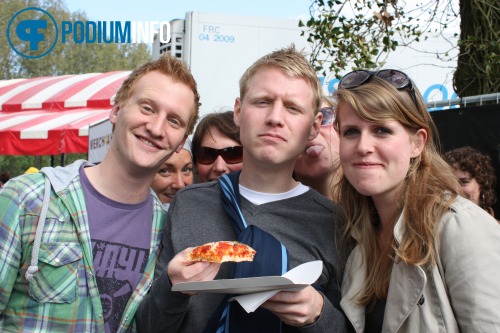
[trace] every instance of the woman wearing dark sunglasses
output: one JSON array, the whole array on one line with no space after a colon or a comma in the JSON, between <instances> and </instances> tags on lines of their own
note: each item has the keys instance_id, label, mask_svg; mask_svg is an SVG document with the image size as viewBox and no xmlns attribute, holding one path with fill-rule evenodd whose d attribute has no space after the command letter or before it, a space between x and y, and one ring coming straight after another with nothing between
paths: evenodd
<instances>
[{"instance_id":1,"label":"woman wearing dark sunglasses","mask_svg":"<svg viewBox=\"0 0 500 333\"><path fill-rule=\"evenodd\" d=\"M241 170L243 165L242 160L243 156L243 152L239 136L239 128L234 122L233 115L234 111L225 111L227 112L209 114L202 118L198 125L194 134L192 143L193 159L196 166L199 182L206 182L216 180L222 175Z\"/></svg>"},{"instance_id":2,"label":"woman wearing dark sunglasses","mask_svg":"<svg viewBox=\"0 0 500 333\"><path fill-rule=\"evenodd\" d=\"M316 138L308 142L305 151L297 158L294 168L294 178L304 184L316 190L329 199L335 201L331 190L338 174L339 158L339 137L333 126L335 115L334 103L328 97L323 97L323 102L320 110L322 114L322 119L320 131Z\"/></svg>"},{"instance_id":3,"label":"woman wearing dark sunglasses","mask_svg":"<svg viewBox=\"0 0 500 333\"><path fill-rule=\"evenodd\" d=\"M383 70L378 72L354 71L343 77L336 92L337 104L335 125L339 133L340 141L339 153L343 174L340 186L341 205L346 217L345 239L354 238L357 244L347 261L342 290L341 306L357 332L496 332L500 330L500 229L495 220L478 206L459 196L459 185L450 167L440 156L434 142L435 127L421 96L405 73L395 70Z\"/></svg>"}]
</instances>

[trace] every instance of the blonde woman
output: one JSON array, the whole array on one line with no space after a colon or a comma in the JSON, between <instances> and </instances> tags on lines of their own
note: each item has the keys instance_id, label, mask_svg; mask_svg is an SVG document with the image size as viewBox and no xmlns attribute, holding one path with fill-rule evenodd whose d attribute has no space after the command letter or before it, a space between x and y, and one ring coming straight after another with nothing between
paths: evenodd
<instances>
[{"instance_id":1,"label":"blonde woman","mask_svg":"<svg viewBox=\"0 0 500 333\"><path fill-rule=\"evenodd\" d=\"M435 144L435 127L420 95L406 74L397 70L365 71L353 71L342 78L336 95L338 103L335 124L340 136L339 156L344 175L339 185L341 204L346 217L346 237L353 237L357 244L347 261L342 290L341 306L356 332L500 332L500 227L489 214L473 203L459 196L459 185L450 168L438 153Z\"/></svg>"}]
</instances>

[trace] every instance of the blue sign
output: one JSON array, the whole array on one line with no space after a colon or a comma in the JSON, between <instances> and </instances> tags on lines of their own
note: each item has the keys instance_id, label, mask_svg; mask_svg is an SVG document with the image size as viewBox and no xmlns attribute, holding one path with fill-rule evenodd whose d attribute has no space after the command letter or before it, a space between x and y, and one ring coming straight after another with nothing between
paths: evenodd
<instances>
[{"instance_id":1,"label":"blue sign","mask_svg":"<svg viewBox=\"0 0 500 333\"><path fill-rule=\"evenodd\" d=\"M446 100L456 98L459 96L453 91L449 92L447 87L442 84L437 83L433 84L426 88L422 95L425 102L429 102L430 97L435 95L438 91L442 96L442 100ZM327 88L329 95L333 95L336 90L337 90L337 86L340 80L335 78L330 81L325 83L325 77L318 77L323 87L327 83ZM442 107L436 108L436 110L442 109Z\"/></svg>"}]
</instances>

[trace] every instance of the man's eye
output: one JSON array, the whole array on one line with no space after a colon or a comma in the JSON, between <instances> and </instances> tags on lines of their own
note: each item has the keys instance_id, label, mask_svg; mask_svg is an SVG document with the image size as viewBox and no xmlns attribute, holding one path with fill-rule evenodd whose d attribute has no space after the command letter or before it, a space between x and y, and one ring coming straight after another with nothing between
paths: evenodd
<instances>
[{"instance_id":1,"label":"man's eye","mask_svg":"<svg viewBox=\"0 0 500 333\"><path fill-rule=\"evenodd\" d=\"M297 107L293 106L286 106L286 109L290 111L291 112L296 113L300 111Z\"/></svg>"},{"instance_id":2,"label":"man's eye","mask_svg":"<svg viewBox=\"0 0 500 333\"><path fill-rule=\"evenodd\" d=\"M143 105L142 108L144 111L149 112L153 112L153 108L148 105Z\"/></svg>"},{"instance_id":3,"label":"man's eye","mask_svg":"<svg viewBox=\"0 0 500 333\"><path fill-rule=\"evenodd\" d=\"M261 101L257 101L256 104L256 105L264 107L265 106L269 105L269 102L265 100L259 100Z\"/></svg>"},{"instance_id":4,"label":"man's eye","mask_svg":"<svg viewBox=\"0 0 500 333\"><path fill-rule=\"evenodd\" d=\"M178 119L174 118L169 118L168 121L175 126L180 126L181 124L181 123Z\"/></svg>"}]
</instances>

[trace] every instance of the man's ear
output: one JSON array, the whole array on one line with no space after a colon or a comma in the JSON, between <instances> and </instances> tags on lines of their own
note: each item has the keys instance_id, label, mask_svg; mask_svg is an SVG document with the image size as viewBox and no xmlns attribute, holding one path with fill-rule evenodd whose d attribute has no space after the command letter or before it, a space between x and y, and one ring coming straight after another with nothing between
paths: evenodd
<instances>
[{"instance_id":1,"label":"man's ear","mask_svg":"<svg viewBox=\"0 0 500 333\"><path fill-rule=\"evenodd\" d=\"M424 129L419 129L415 134L413 138L413 150L411 156L413 158L419 156L422 152L424 148L428 138L427 131Z\"/></svg>"},{"instance_id":2,"label":"man's ear","mask_svg":"<svg viewBox=\"0 0 500 333\"><path fill-rule=\"evenodd\" d=\"M178 153L182 150L185 143L188 137L188 135L186 134L183 139L182 141L175 151L177 153Z\"/></svg>"},{"instance_id":3,"label":"man's ear","mask_svg":"<svg viewBox=\"0 0 500 333\"><path fill-rule=\"evenodd\" d=\"M119 105L114 105L110 113L109 118L110 121L112 125L115 125L117 120L117 115L120 109L121 109Z\"/></svg>"},{"instance_id":4,"label":"man's ear","mask_svg":"<svg viewBox=\"0 0 500 333\"><path fill-rule=\"evenodd\" d=\"M234 110L233 118L235 123L239 128L240 126L240 122L241 104L241 100L239 97L235 99Z\"/></svg>"},{"instance_id":5,"label":"man's ear","mask_svg":"<svg viewBox=\"0 0 500 333\"><path fill-rule=\"evenodd\" d=\"M314 122L313 122L310 134L308 140L310 141L316 138L318 135L320 131L322 119L322 113L318 111L314 118Z\"/></svg>"}]
</instances>

